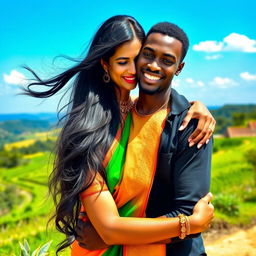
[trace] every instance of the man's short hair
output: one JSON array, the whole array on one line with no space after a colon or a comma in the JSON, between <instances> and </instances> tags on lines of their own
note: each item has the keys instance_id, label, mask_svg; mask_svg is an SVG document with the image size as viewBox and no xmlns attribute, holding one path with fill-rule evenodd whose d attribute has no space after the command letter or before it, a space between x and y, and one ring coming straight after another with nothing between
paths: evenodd
<instances>
[{"instance_id":1,"label":"man's short hair","mask_svg":"<svg viewBox=\"0 0 256 256\"><path fill-rule=\"evenodd\" d=\"M182 44L182 50L181 63L184 58L185 58L189 45L189 40L186 34L181 28L174 24L169 22L160 22L151 27L151 28L147 34L147 38L151 33L159 33L173 37L180 41Z\"/></svg>"}]
</instances>

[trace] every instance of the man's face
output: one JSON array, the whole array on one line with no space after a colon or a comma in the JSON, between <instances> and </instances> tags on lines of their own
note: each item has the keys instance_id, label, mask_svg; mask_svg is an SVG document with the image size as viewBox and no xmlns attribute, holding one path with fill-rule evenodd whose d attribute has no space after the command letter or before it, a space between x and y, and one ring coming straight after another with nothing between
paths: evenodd
<instances>
[{"instance_id":1,"label":"man's face","mask_svg":"<svg viewBox=\"0 0 256 256\"><path fill-rule=\"evenodd\" d=\"M174 75L179 73L183 67L184 63L180 63L181 58L182 54L182 43L175 38L159 33L151 33L147 38L145 43L142 48L137 63L137 72L140 90L146 94L153 94L163 92L170 89L171 82Z\"/></svg>"}]
</instances>

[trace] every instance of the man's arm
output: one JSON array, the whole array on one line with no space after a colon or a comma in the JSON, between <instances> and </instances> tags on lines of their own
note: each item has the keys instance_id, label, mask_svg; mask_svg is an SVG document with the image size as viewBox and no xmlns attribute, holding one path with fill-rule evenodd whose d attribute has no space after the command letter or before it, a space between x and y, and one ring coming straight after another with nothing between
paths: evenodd
<instances>
[{"instance_id":1,"label":"man's arm","mask_svg":"<svg viewBox=\"0 0 256 256\"><path fill-rule=\"evenodd\" d=\"M190 135L197 126L197 120L191 120L187 128L179 134L179 137L177 149L175 155L173 156L171 168L171 179L173 190L173 198L172 198L174 206L171 211L166 214L166 217L174 217L181 213L188 215L192 214L194 205L196 204L199 199L209 192L210 184L211 157L212 153L212 137L207 145L205 144L202 148L198 149L196 145L190 148L187 141ZM171 240L173 241L177 239L176 238Z\"/></svg>"}]
</instances>

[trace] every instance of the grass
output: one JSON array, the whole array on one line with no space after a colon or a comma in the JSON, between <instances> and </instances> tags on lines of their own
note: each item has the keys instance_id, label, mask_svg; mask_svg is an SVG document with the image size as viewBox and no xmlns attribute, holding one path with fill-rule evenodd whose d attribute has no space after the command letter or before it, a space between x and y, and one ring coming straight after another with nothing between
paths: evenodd
<instances>
[{"instance_id":1,"label":"grass","mask_svg":"<svg viewBox=\"0 0 256 256\"><path fill-rule=\"evenodd\" d=\"M40 153L27 156L29 163L25 165L7 169L0 169L0 185L1 191L7 184L13 184L23 191L23 200L20 205L0 218L0 256L19 254L19 246L18 242L26 238L33 249L53 239L50 249L50 255L55 255L55 246L64 238L50 225L46 233L46 224L50 217L53 206L51 200L47 200L47 180L52 166L49 160L50 153ZM230 147L228 139L215 139L215 145L217 145L217 151L213 154L211 191L216 199L220 196L226 197L224 204L228 202L230 195L234 201L230 202L239 208L239 215L234 215L223 212L223 205L219 207L215 207L216 212L215 217L218 220L224 221L234 225L248 225L256 215L256 190L254 182L252 166L246 162L245 153L252 148L256 148L256 138L244 138L239 140L234 141L230 138ZM60 255L64 256L69 255L69 250L67 250Z\"/></svg>"},{"instance_id":2,"label":"grass","mask_svg":"<svg viewBox=\"0 0 256 256\"><path fill-rule=\"evenodd\" d=\"M217 152L213 154L212 169L212 173L211 190L215 197L217 197L221 194L226 195L232 195L235 199L235 201L239 209L239 216L230 216L233 214L225 214L219 209L215 207L216 213L216 218L223 220L231 224L245 225L251 222L256 215L256 190L254 180L253 166L246 162L245 153L250 149L256 147L256 138L244 138L241 143L232 143L236 146L226 146L223 148L219 147ZM221 140L226 140L228 139L215 139L217 145L221 144ZM251 200L247 200L248 197Z\"/></svg>"}]
</instances>

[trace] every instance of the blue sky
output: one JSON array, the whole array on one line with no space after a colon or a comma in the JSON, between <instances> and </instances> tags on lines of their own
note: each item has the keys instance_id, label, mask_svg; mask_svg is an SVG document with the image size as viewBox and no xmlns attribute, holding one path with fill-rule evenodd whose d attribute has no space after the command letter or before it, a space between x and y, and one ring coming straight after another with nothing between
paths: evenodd
<instances>
[{"instance_id":1,"label":"blue sky","mask_svg":"<svg viewBox=\"0 0 256 256\"><path fill-rule=\"evenodd\" d=\"M53 63L54 57L63 54L73 57L77 57L84 52L88 43L101 23L111 16L118 14L126 14L134 16L142 25L146 31L154 24L161 21L169 21L175 23L185 30L190 40L190 48L185 60L186 64L182 72L173 82L173 87L186 96L190 100L199 100L208 105L220 105L233 103L237 104L256 103L256 33L255 20L256 2L252 0L248 1L244 0L230 1L221 0L177 1L168 0L156 1L118 1L46 0L6 1L1 0L0 43L0 113L41 112L55 112L60 95L43 101L25 96L17 96L20 87L24 82L23 78L32 78L21 67L21 65L28 65L43 77L48 77L62 71L71 63L58 59ZM136 89L133 94L137 93Z\"/></svg>"}]
</instances>

